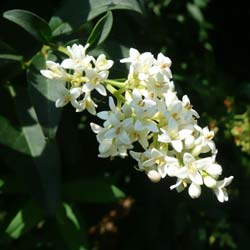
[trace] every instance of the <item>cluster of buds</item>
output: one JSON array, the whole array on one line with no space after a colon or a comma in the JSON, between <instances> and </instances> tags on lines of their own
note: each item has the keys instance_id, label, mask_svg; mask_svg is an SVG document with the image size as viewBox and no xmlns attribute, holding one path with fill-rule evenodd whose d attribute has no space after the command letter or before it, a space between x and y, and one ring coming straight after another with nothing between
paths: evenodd
<instances>
[{"instance_id":1,"label":"cluster of buds","mask_svg":"<svg viewBox=\"0 0 250 250\"><path fill-rule=\"evenodd\" d=\"M188 187L188 193L193 198L198 198L201 193L201 186L206 186L214 192L220 202L228 201L226 186L231 184L232 176L219 181L219 177L222 173L222 168L216 161L217 150L213 141L214 131L209 131L208 127L203 128L198 125L197 120L200 115L193 109L189 99L186 95L179 99L175 90L170 68L171 60L160 52L156 58L149 52L141 53L131 47L129 57L121 60L121 63L130 63L129 73L126 81L122 82L107 79L109 70L113 63L102 54L96 59L85 54L87 46L73 45L73 48L67 47L71 57L63 61L60 65L53 62L47 62L48 70L43 70L42 74L49 78L62 79L69 83L69 87L64 87L68 97L59 98L55 105L61 106L70 101L77 111L88 110L93 114L96 106L89 96L92 89L96 89L101 95L106 95L106 87L116 99L109 97L109 110L97 113L98 117L104 121L102 126L91 122L91 127L96 136L99 143L99 157L106 158L119 156L123 158L129 155L137 161L137 170L145 172L151 181L156 182L168 176L177 178L176 183L169 188L180 192ZM91 101L86 104L86 95ZM69 69L74 72L70 74L65 69ZM84 99L80 98L84 92Z\"/></svg>"}]
</instances>

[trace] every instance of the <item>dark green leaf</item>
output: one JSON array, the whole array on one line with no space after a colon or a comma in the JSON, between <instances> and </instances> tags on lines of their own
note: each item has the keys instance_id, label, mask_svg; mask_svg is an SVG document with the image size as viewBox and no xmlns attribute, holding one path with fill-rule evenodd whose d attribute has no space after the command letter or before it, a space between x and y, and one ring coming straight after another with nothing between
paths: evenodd
<instances>
[{"instance_id":1,"label":"dark green leaf","mask_svg":"<svg viewBox=\"0 0 250 250\"><path fill-rule=\"evenodd\" d=\"M30 104L28 96L26 92L19 91L16 98L16 104L17 112L20 123L22 127L22 133L24 134L33 165L33 170L37 177L38 193L33 194L34 198L38 200L47 214L54 214L59 204L60 200L60 186L61 182L60 177L60 158L57 146L54 141L50 141L46 142L45 138L42 131L41 127L38 123L36 114L33 108ZM27 174L26 181L28 182L30 181Z\"/></svg>"},{"instance_id":2,"label":"dark green leaf","mask_svg":"<svg viewBox=\"0 0 250 250\"><path fill-rule=\"evenodd\" d=\"M84 250L88 249L86 224L85 226L82 219L78 213L71 207L67 204L65 202L58 212L56 216L60 232L65 243L69 250Z\"/></svg>"},{"instance_id":3,"label":"dark green leaf","mask_svg":"<svg viewBox=\"0 0 250 250\"><path fill-rule=\"evenodd\" d=\"M41 222L43 218L41 210L32 202L28 202L15 216L11 221L6 230L6 234L10 237L14 239L18 239L19 237L33 228L40 222Z\"/></svg>"},{"instance_id":4,"label":"dark green leaf","mask_svg":"<svg viewBox=\"0 0 250 250\"><path fill-rule=\"evenodd\" d=\"M4 12L3 17L15 23L20 26L25 30L28 32L38 40L42 42L46 42L50 40L52 35L51 32L50 28L46 21L37 15L31 12L25 10L13 9L15 10L11 10Z\"/></svg>"},{"instance_id":5,"label":"dark green leaf","mask_svg":"<svg viewBox=\"0 0 250 250\"><path fill-rule=\"evenodd\" d=\"M62 5L60 9L58 10L57 15L74 26L74 27L78 27L84 23L96 17L101 14L106 12L110 10L121 9L134 11L138 13L142 14L143 12L141 5L137 0L125 0L127 1L121 0L84 0L86 1L80 0L64 0Z\"/></svg>"},{"instance_id":6,"label":"dark green leaf","mask_svg":"<svg viewBox=\"0 0 250 250\"><path fill-rule=\"evenodd\" d=\"M86 20L91 20L97 16L110 10L120 9L129 10L137 12L141 14L143 14L143 10L142 10L141 6L137 0L125 0L127 1L121 0L90 0L90 11L88 15L88 19Z\"/></svg>"},{"instance_id":7,"label":"dark green leaf","mask_svg":"<svg viewBox=\"0 0 250 250\"><path fill-rule=\"evenodd\" d=\"M15 51L9 44L2 40L0 40L0 49L1 53L7 54L12 53L10 54L15 53Z\"/></svg>"},{"instance_id":8,"label":"dark green leaf","mask_svg":"<svg viewBox=\"0 0 250 250\"><path fill-rule=\"evenodd\" d=\"M62 35L68 34L72 32L72 28L69 24L62 21L60 17L53 16L50 21L49 24L50 27L52 32L52 36L55 37Z\"/></svg>"},{"instance_id":9,"label":"dark green leaf","mask_svg":"<svg viewBox=\"0 0 250 250\"><path fill-rule=\"evenodd\" d=\"M31 64L27 72L27 78L29 86L29 92L31 99L33 105L37 115L38 119L43 130L45 136L49 138L54 138L56 133L61 114L62 108L55 108L55 102L57 98L57 94L58 94L56 86L58 83L57 81L48 79L41 75L40 70L46 68L46 62L45 55L39 52L32 59Z\"/></svg>"},{"instance_id":10,"label":"dark green leaf","mask_svg":"<svg viewBox=\"0 0 250 250\"><path fill-rule=\"evenodd\" d=\"M108 11L96 24L91 33L87 41L87 43L90 43L91 45L96 44L98 45L102 43L108 36L111 30L113 22L113 18L112 13L111 11Z\"/></svg>"},{"instance_id":11,"label":"dark green leaf","mask_svg":"<svg viewBox=\"0 0 250 250\"><path fill-rule=\"evenodd\" d=\"M113 185L112 185L104 180L100 179L91 180L87 179L89 180L82 180L71 182L65 185L64 190L64 194L66 199L74 201L80 201L87 202L100 203L113 202L125 197L125 195L120 189Z\"/></svg>"},{"instance_id":12,"label":"dark green leaf","mask_svg":"<svg viewBox=\"0 0 250 250\"><path fill-rule=\"evenodd\" d=\"M30 152L29 151L26 143L24 134L21 131L14 127L12 125L5 117L1 116L0 117L0 143L7 146L8 147L13 150L29 155Z\"/></svg>"},{"instance_id":13,"label":"dark green leaf","mask_svg":"<svg viewBox=\"0 0 250 250\"><path fill-rule=\"evenodd\" d=\"M36 114L32 106L30 105L29 98L26 91L22 91L22 89L15 89L16 95L15 99L16 103L17 113L21 125L20 129L15 129L6 119L1 117L0 130L0 142L5 145L7 152L5 156L6 162L17 174L18 178L21 180L25 187L31 194L34 198L41 206L46 214L54 215L60 201L60 197L61 191L60 186L61 182L60 177L60 158L56 143L53 141L46 141L40 125L38 124Z\"/></svg>"},{"instance_id":14,"label":"dark green leaf","mask_svg":"<svg viewBox=\"0 0 250 250\"><path fill-rule=\"evenodd\" d=\"M24 193L26 191L24 187L20 182L18 178L15 177L17 176L2 176L0 180L0 192L5 193Z\"/></svg>"}]
</instances>

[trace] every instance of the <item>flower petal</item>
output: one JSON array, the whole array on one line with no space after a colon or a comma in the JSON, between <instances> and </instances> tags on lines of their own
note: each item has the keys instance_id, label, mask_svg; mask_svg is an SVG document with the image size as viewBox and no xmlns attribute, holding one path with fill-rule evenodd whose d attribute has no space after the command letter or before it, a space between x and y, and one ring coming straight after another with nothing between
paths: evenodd
<instances>
[{"instance_id":1,"label":"flower petal","mask_svg":"<svg viewBox=\"0 0 250 250\"><path fill-rule=\"evenodd\" d=\"M180 153L181 152L183 148L183 144L181 140L175 140L171 141L171 143L173 147L176 151Z\"/></svg>"},{"instance_id":2,"label":"flower petal","mask_svg":"<svg viewBox=\"0 0 250 250\"><path fill-rule=\"evenodd\" d=\"M197 171L198 172L193 172L192 174L192 171L189 175L190 178L192 182L198 185L202 185L203 184L203 180L201 174Z\"/></svg>"},{"instance_id":3,"label":"flower petal","mask_svg":"<svg viewBox=\"0 0 250 250\"><path fill-rule=\"evenodd\" d=\"M107 94L106 90L104 86L100 84L97 84L95 87L95 88L102 96L106 96Z\"/></svg>"}]
</instances>

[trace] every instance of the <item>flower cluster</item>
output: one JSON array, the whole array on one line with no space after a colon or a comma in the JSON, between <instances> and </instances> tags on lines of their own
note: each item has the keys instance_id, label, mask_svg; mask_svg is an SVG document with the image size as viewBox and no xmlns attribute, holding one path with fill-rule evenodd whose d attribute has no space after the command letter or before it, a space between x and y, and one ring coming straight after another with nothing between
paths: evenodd
<instances>
[{"instance_id":1,"label":"flower cluster","mask_svg":"<svg viewBox=\"0 0 250 250\"><path fill-rule=\"evenodd\" d=\"M61 64L50 61L46 61L47 70L41 70L41 74L46 77L50 79L54 79L61 80L59 84L57 84L58 90L58 98L56 102L56 107L62 107L70 102L77 112L88 110L91 114L96 115L96 110L97 104L93 101L91 97L91 93L94 89L102 95L105 96L107 95L105 87L103 85L104 81L108 78L109 70L113 64L113 60L107 60L104 54L99 55L97 59L85 53L90 44L87 44L84 48L82 45L78 45L74 44L72 47L68 46L67 51L69 58L64 59Z\"/></svg>"},{"instance_id":2,"label":"flower cluster","mask_svg":"<svg viewBox=\"0 0 250 250\"><path fill-rule=\"evenodd\" d=\"M188 193L193 198L199 197L201 193L201 186L206 186L214 192L220 202L228 201L227 187L232 180L232 176L219 181L219 177L222 173L222 168L216 161L217 149L213 141L214 131L209 131L208 127L203 128L198 125L197 120L200 115L193 109L188 96L184 95L182 99L178 98L172 78L171 67L171 60L160 52L156 58L149 52L141 53L131 47L129 57L121 60L121 62L130 64L129 74L125 82L120 82L108 79L109 69L113 66L113 61L109 60L102 54L95 58L86 54L86 50L88 46L75 45L67 48L69 57L60 64L47 60L47 69L40 72L47 78L62 80L63 84L58 85L60 94L55 106L60 107L70 102L77 111L87 110L95 115L97 106L91 98L91 91L95 89L103 96L107 95L105 87L115 96L116 100L109 96L109 110L97 113L98 117L104 121L102 126L94 123L89 124L96 135L99 145L99 157L106 158L119 156L123 158L129 155L137 161L137 169L146 173L150 181L157 182L166 177L174 177L178 180L169 189L175 189L179 192L188 187Z\"/></svg>"},{"instance_id":3,"label":"flower cluster","mask_svg":"<svg viewBox=\"0 0 250 250\"><path fill-rule=\"evenodd\" d=\"M217 180L222 173L222 168L216 161L217 150L214 141L213 143L214 131L209 131L208 127L202 128L198 125L197 120L199 117L198 113L193 109L189 99L185 94L180 101L176 94L170 68L172 60L159 53L156 59L150 52L140 54L136 49L130 49L130 54L129 58L122 59L121 63L130 63L128 78L124 84L122 98L117 98L116 104L112 97L109 98L109 104L110 110L100 112L96 115L104 121L103 126L91 123L92 130L97 134L97 139L99 143L99 157L113 157L118 156L125 157L129 154L137 161L138 165L137 169L146 173L150 180L156 183L167 176L177 178L176 184L172 185L169 189L175 189L179 192L188 187L188 193L193 198L199 197L201 193L201 186L204 185L213 190L220 202L228 201L228 195L225 187L231 183L233 176L221 180ZM139 152L133 150L139 147ZM204 154L210 156L202 157Z\"/></svg>"}]
</instances>

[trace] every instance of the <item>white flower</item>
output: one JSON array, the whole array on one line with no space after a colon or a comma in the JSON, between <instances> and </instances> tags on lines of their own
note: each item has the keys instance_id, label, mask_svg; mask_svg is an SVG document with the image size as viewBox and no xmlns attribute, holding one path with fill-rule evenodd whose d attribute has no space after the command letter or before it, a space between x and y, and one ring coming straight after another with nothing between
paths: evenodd
<instances>
[{"instance_id":1,"label":"white flower","mask_svg":"<svg viewBox=\"0 0 250 250\"><path fill-rule=\"evenodd\" d=\"M131 63L135 62L139 60L140 55L139 51L133 48L130 48L129 53L129 57L127 58L121 59L120 62L123 63Z\"/></svg>"},{"instance_id":2,"label":"white flower","mask_svg":"<svg viewBox=\"0 0 250 250\"><path fill-rule=\"evenodd\" d=\"M216 195L219 202L223 203L224 201L228 201L228 194L226 190L226 186L228 186L232 181L234 177L233 176L229 176L231 177L225 178L223 179L225 180L217 181L217 183L213 190L215 194Z\"/></svg>"},{"instance_id":3,"label":"white flower","mask_svg":"<svg viewBox=\"0 0 250 250\"><path fill-rule=\"evenodd\" d=\"M137 89L134 89L132 95L131 101L130 101L128 96L127 95L127 100L131 102L128 104L133 108L135 115L135 122L134 129L137 131L142 131L146 129L152 132L158 132L158 128L156 122L152 120L152 118L155 114L157 110L156 109L156 105L155 101L152 100L147 98L143 98L143 97Z\"/></svg>"},{"instance_id":4,"label":"white flower","mask_svg":"<svg viewBox=\"0 0 250 250\"><path fill-rule=\"evenodd\" d=\"M79 102L79 106L76 110L76 112L81 112L85 110L85 109L90 113L93 115L96 115L96 111L97 105L92 99L90 93L85 93L85 94L84 98L80 101Z\"/></svg>"},{"instance_id":5,"label":"white flower","mask_svg":"<svg viewBox=\"0 0 250 250\"><path fill-rule=\"evenodd\" d=\"M125 63L131 63L129 73L129 79L133 79L134 78L140 80L138 81L143 81L147 79L149 76L149 70L152 66L155 60L153 55L149 52L146 52L141 54L135 49L131 48L129 52L130 56L127 58L120 60L120 62Z\"/></svg>"},{"instance_id":6,"label":"white flower","mask_svg":"<svg viewBox=\"0 0 250 250\"><path fill-rule=\"evenodd\" d=\"M58 98L55 103L56 107L62 107L71 102L72 106L77 109L80 108L79 101L78 103L77 99L81 94L81 89L79 88L74 88L68 89L64 87L64 85L59 83L57 87L58 91Z\"/></svg>"},{"instance_id":7,"label":"white flower","mask_svg":"<svg viewBox=\"0 0 250 250\"><path fill-rule=\"evenodd\" d=\"M200 172L204 167L203 161L202 163L201 160L197 160L189 153L184 153L183 158L183 162L184 166L180 168L180 170L176 173L177 177L184 179L188 179L193 183L197 185L201 185L203 184L203 180L202 176Z\"/></svg>"},{"instance_id":8,"label":"white flower","mask_svg":"<svg viewBox=\"0 0 250 250\"><path fill-rule=\"evenodd\" d=\"M172 81L171 81L162 74L158 72L159 73L153 74L155 75L150 75L147 81L147 87L149 92L154 94L154 95L159 97L163 97L163 94L167 92L169 90L173 91L174 90L174 86Z\"/></svg>"},{"instance_id":9,"label":"white flower","mask_svg":"<svg viewBox=\"0 0 250 250\"><path fill-rule=\"evenodd\" d=\"M107 60L105 55L104 54L100 54L102 55L99 55L97 59L93 59L93 62L95 66L95 70L99 72L100 71L106 71L112 67L114 62L111 60Z\"/></svg>"},{"instance_id":10,"label":"white flower","mask_svg":"<svg viewBox=\"0 0 250 250\"><path fill-rule=\"evenodd\" d=\"M198 112L193 109L192 110L192 106L189 99L187 95L184 95L182 98L182 102L183 106L185 109L190 111L191 115L192 115L196 118L199 118L199 116Z\"/></svg>"},{"instance_id":11,"label":"white flower","mask_svg":"<svg viewBox=\"0 0 250 250\"><path fill-rule=\"evenodd\" d=\"M112 97L110 97L109 100L110 111L103 111L98 113L97 116L102 119L105 120L103 129L100 126L98 130L96 130L96 125L93 130L97 134L97 138L100 144L99 148L100 154L99 156L102 157L114 156L119 155L123 157L127 155L127 150L133 148L131 140L129 136L128 129L132 126L133 120L132 118L126 118L120 109L116 107Z\"/></svg>"},{"instance_id":12,"label":"white flower","mask_svg":"<svg viewBox=\"0 0 250 250\"><path fill-rule=\"evenodd\" d=\"M86 93L90 92L95 89L102 95L106 97L107 93L105 88L102 84L108 77L109 72L107 71L96 72L94 69L87 69L86 72L86 76L88 80L83 86L82 91Z\"/></svg>"},{"instance_id":13,"label":"white flower","mask_svg":"<svg viewBox=\"0 0 250 250\"><path fill-rule=\"evenodd\" d=\"M163 134L158 135L158 141L161 142L166 143L170 143L177 152L181 152L183 149L183 140L192 134L192 130L188 129L183 129L179 130L178 123L172 118L170 118L168 122L168 126L167 129L160 129L162 133Z\"/></svg>"},{"instance_id":14,"label":"white flower","mask_svg":"<svg viewBox=\"0 0 250 250\"><path fill-rule=\"evenodd\" d=\"M86 51L89 46L89 44L86 44L84 48L82 45L73 44L73 47L67 46L67 49L70 55L70 58L68 58L62 61L61 65L63 68L76 70L77 71L81 71L91 67L91 63L90 63L93 58L92 56L86 55Z\"/></svg>"},{"instance_id":15,"label":"white flower","mask_svg":"<svg viewBox=\"0 0 250 250\"><path fill-rule=\"evenodd\" d=\"M161 53L159 53L157 57L157 59L154 63L154 64L149 70L150 74L156 74L160 72L162 74L168 77L168 78L172 78L172 74L170 68L170 67L172 63L170 59L171 58L169 58L165 56Z\"/></svg>"},{"instance_id":16,"label":"white flower","mask_svg":"<svg viewBox=\"0 0 250 250\"><path fill-rule=\"evenodd\" d=\"M41 74L47 78L52 79L56 79L63 80L67 81L69 77L67 73L60 65L61 64L56 63L52 61L46 61L47 70L40 70Z\"/></svg>"},{"instance_id":17,"label":"white flower","mask_svg":"<svg viewBox=\"0 0 250 250\"><path fill-rule=\"evenodd\" d=\"M130 151L131 156L136 160L137 160L138 164L139 170L143 170L147 172L148 173L152 170L156 171L161 178L165 178L167 174L171 172L171 169L176 168L178 168L178 161L176 158L166 155L166 152L162 152L155 148L149 148L149 149L142 153L134 152L135 151ZM150 173L150 176L156 176L156 172L151 172L155 174L151 175Z\"/></svg>"},{"instance_id":18,"label":"white flower","mask_svg":"<svg viewBox=\"0 0 250 250\"><path fill-rule=\"evenodd\" d=\"M213 140L212 140L214 136L214 132L213 131L209 131L208 127L202 128L197 125L196 124L195 129L199 132L199 136L196 140L195 144L200 148L200 152L202 153L206 153L210 151L210 149L212 153L215 154L216 150L215 144Z\"/></svg>"}]
</instances>

